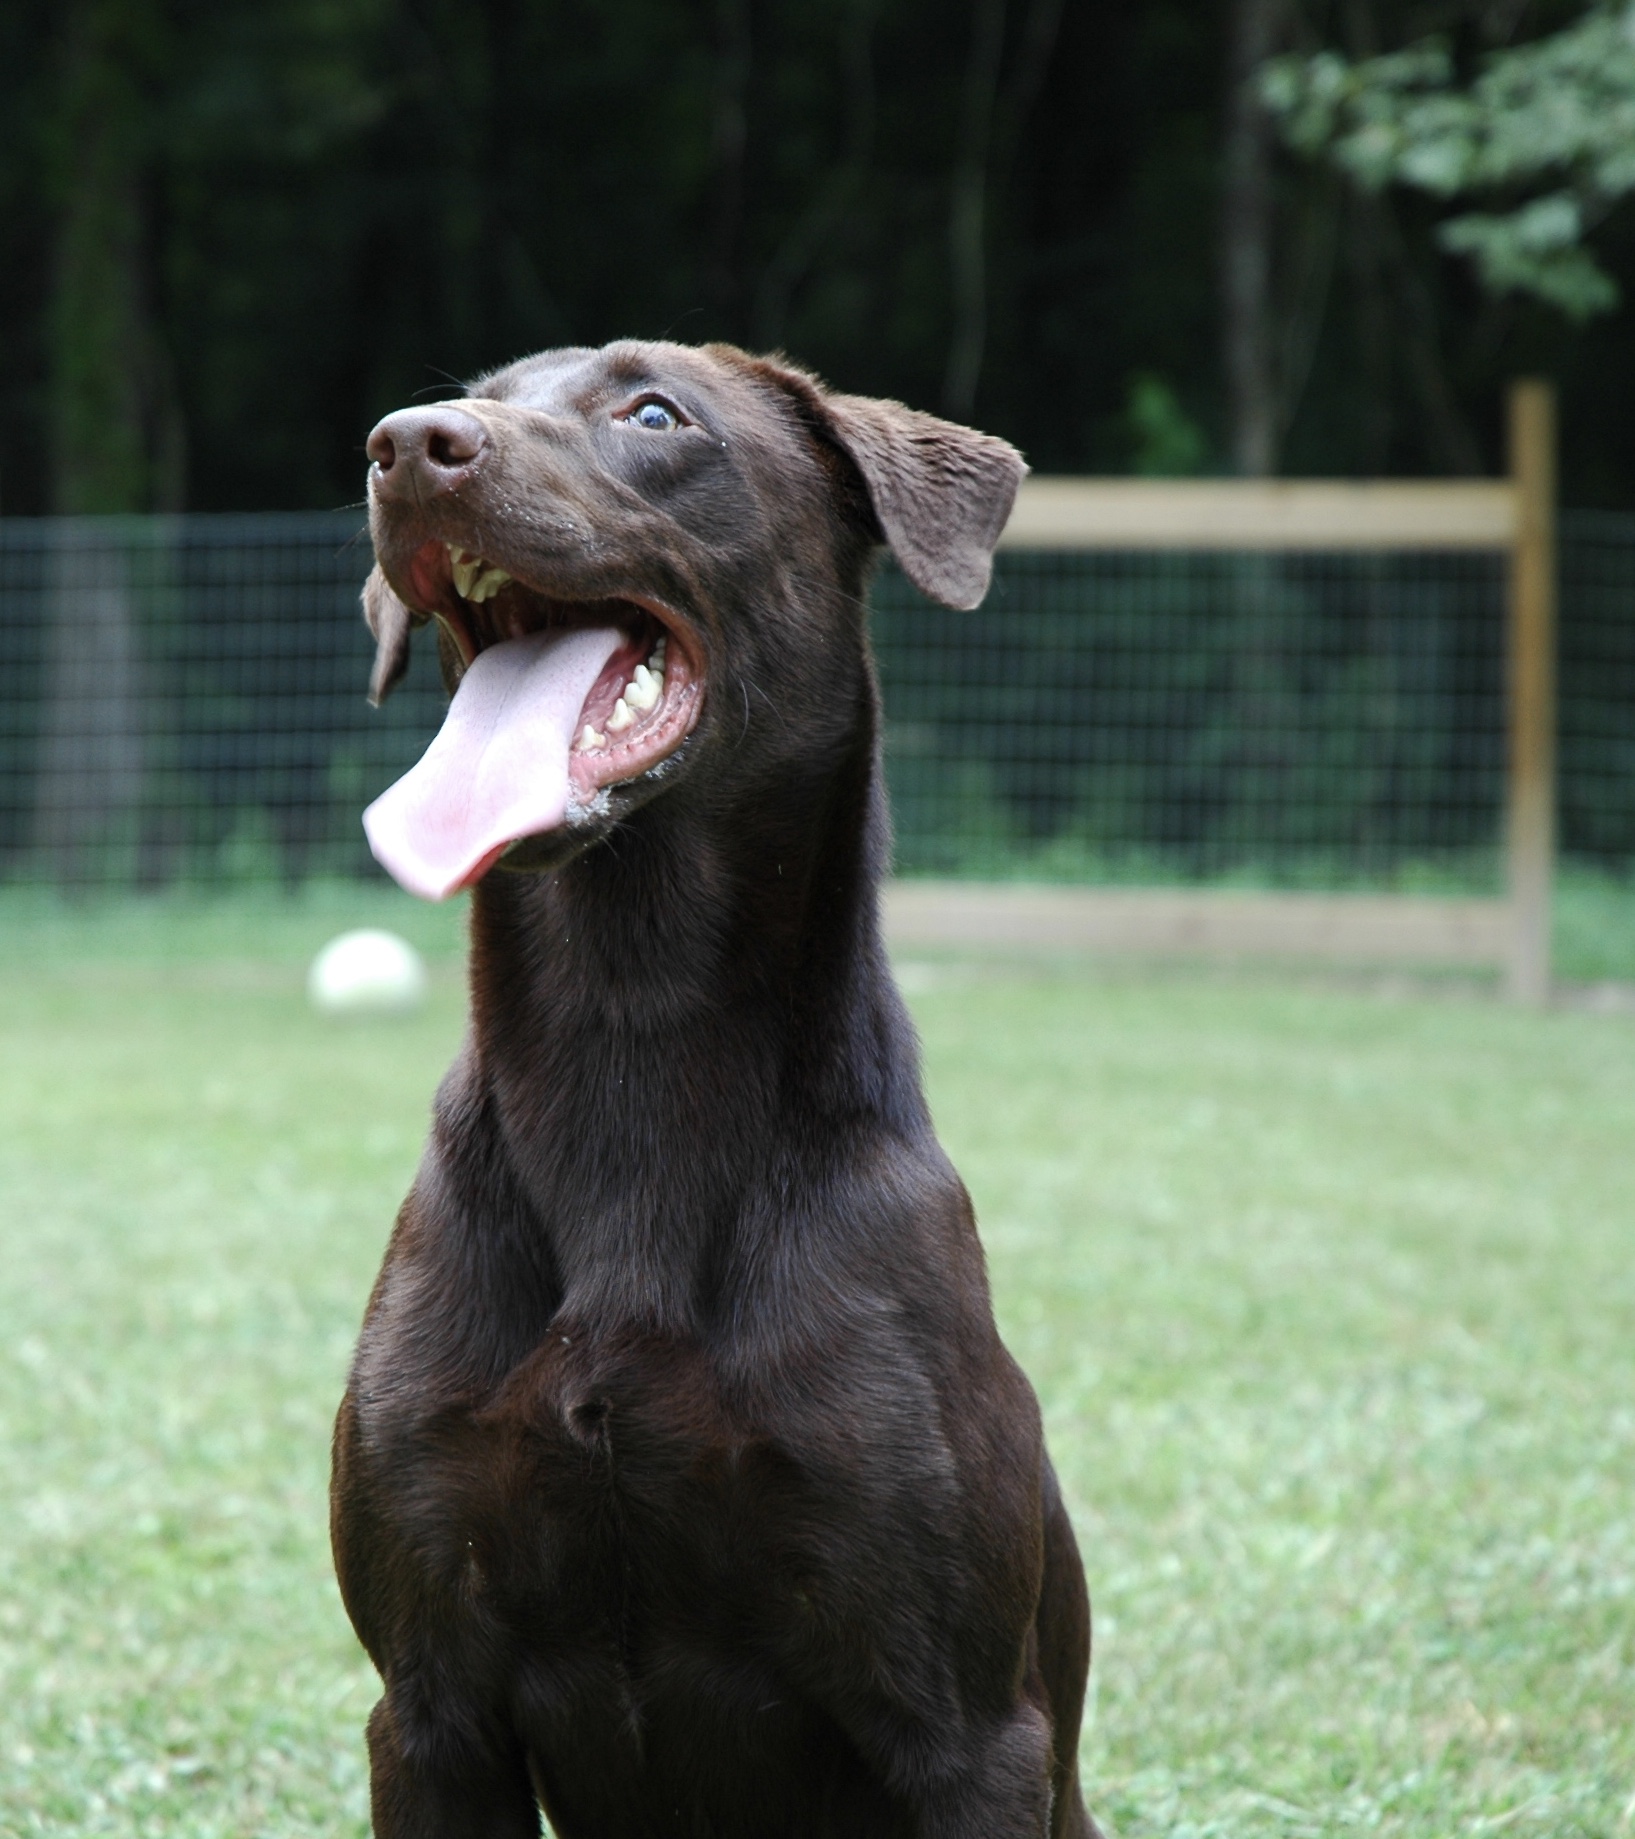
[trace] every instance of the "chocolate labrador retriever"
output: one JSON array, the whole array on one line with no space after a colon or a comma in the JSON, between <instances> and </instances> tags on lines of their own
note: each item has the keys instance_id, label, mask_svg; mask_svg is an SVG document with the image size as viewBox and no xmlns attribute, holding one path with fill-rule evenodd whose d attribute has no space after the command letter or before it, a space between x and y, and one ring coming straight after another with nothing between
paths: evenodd
<instances>
[{"instance_id":1,"label":"chocolate labrador retriever","mask_svg":"<svg viewBox=\"0 0 1635 1839\"><path fill-rule=\"evenodd\" d=\"M1024 465L1006 443L890 403L835 394L790 365L727 348L623 343L545 353L478 380L464 400L389 415L369 438L377 700L404 670L411 628L433 620L454 702L425 760L368 813L372 846L405 885L432 897L471 886L471 1022L373 1293L335 1433L332 1539L345 1606L385 1685L368 1725L374 1832L395 1839L537 1834L541 1805L561 1839L1035 1838L1091 1835L1075 1764L1090 1645L1084 1576L1026 1380L998 1339L969 1197L936 1141L921 1089L915 1038L883 955L876 908L889 837L864 594L881 543L922 591L955 608L980 601Z\"/></svg>"}]
</instances>

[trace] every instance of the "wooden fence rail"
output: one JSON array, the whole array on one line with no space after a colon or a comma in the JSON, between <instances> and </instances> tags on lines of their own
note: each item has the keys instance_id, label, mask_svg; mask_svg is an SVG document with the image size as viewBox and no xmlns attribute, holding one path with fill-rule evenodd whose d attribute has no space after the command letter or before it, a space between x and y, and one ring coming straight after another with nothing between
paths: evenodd
<instances>
[{"instance_id":1,"label":"wooden fence rail","mask_svg":"<svg viewBox=\"0 0 1635 1839\"><path fill-rule=\"evenodd\" d=\"M1555 438L1553 391L1541 381L1513 385L1509 405L1509 477L1501 480L1405 481L1156 480L1035 478L1025 481L1001 546L1058 550L1487 551L1507 556L1506 689L1508 749L1506 812L1507 893L1499 899L1439 900L1418 896L1267 894L1226 891L992 887L904 882L887 892L887 936L905 949L976 945L1317 958L1501 968L1513 999L1536 1005L1548 1000L1555 791Z\"/></svg>"}]
</instances>

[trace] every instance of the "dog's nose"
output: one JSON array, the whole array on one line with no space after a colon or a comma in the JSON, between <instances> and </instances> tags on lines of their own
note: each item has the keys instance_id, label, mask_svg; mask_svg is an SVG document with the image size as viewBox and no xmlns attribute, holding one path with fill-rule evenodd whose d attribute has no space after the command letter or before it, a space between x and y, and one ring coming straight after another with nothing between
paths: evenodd
<instances>
[{"instance_id":1,"label":"dog's nose","mask_svg":"<svg viewBox=\"0 0 1635 1839\"><path fill-rule=\"evenodd\" d=\"M382 419L369 436L366 451L374 466L376 490L383 495L422 498L456 489L471 473L488 446L488 433L476 418L453 405L441 404L424 408L400 410Z\"/></svg>"}]
</instances>

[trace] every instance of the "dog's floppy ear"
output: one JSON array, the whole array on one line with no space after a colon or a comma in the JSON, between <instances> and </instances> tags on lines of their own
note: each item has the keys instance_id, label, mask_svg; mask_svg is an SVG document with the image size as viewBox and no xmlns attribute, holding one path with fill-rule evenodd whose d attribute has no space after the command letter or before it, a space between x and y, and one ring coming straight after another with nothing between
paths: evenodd
<instances>
[{"instance_id":1,"label":"dog's floppy ear","mask_svg":"<svg viewBox=\"0 0 1635 1839\"><path fill-rule=\"evenodd\" d=\"M968 611L980 604L990 586L993 550L1010 516L1019 484L1028 470L1018 450L1004 440L888 400L837 393L780 354L754 358L726 344L704 348L719 359L781 389L793 401L815 436L830 443L850 460L866 492L876 536L890 547L905 575L923 593L949 607Z\"/></svg>"},{"instance_id":2,"label":"dog's floppy ear","mask_svg":"<svg viewBox=\"0 0 1635 1839\"><path fill-rule=\"evenodd\" d=\"M426 616L413 613L397 596L377 564L362 589L362 604L365 621L376 641L376 653L370 679L368 699L377 708L405 674L409 663L411 630L426 623Z\"/></svg>"},{"instance_id":3,"label":"dog's floppy ear","mask_svg":"<svg viewBox=\"0 0 1635 1839\"><path fill-rule=\"evenodd\" d=\"M881 533L907 578L926 595L954 609L972 609L982 601L990 585L992 552L1010 516L1020 482L1028 469L1019 452L1004 440L887 400L821 392L815 402L825 426L862 475Z\"/></svg>"}]
</instances>

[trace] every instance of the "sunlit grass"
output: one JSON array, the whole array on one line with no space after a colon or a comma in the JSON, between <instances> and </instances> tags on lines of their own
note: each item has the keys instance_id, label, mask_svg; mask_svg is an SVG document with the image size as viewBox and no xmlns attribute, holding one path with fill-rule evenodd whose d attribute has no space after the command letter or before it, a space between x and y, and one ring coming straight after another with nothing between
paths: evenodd
<instances>
[{"instance_id":1,"label":"sunlit grass","mask_svg":"<svg viewBox=\"0 0 1635 1839\"><path fill-rule=\"evenodd\" d=\"M1564 1015L1533 1019L1485 1002L1396 1000L1174 979L1163 983L983 985L920 1002L940 1123L978 1198L1008 1336L1043 1392L1052 1442L1076 1511L1102 1625L1097 1717L1085 1749L1095 1798L1124 1833L1463 1832L1626 1833L1635 1812L1635 1023Z\"/></svg>"},{"instance_id":2,"label":"sunlit grass","mask_svg":"<svg viewBox=\"0 0 1635 1839\"><path fill-rule=\"evenodd\" d=\"M1629 1834L1635 1812L1635 1021L1575 1012L1534 1017L1458 993L1416 998L1187 972L1143 977L918 966L911 977L939 1125L978 1199L1005 1332L1038 1383L1096 1595L1100 1648L1085 1764L1094 1805L1123 1834ZM329 1578L324 1502L328 1426L359 1312L461 1021L456 916L381 897L165 922L81 917L79 938L16 931L0 976L0 1248L0 1498L0 1832L356 1836L366 1824L361 1723L375 1692ZM335 1026L308 1013L299 988L305 957L341 925L388 918L440 953L430 1009L409 1022Z\"/></svg>"}]
</instances>

